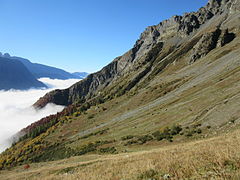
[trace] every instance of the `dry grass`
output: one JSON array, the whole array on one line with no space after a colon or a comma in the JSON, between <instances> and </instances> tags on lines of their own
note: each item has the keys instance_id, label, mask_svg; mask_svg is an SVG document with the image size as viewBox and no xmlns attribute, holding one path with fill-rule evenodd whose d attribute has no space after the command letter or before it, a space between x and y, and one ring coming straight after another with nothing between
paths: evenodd
<instances>
[{"instance_id":1,"label":"dry grass","mask_svg":"<svg viewBox=\"0 0 240 180\"><path fill-rule=\"evenodd\" d=\"M238 130L233 133L224 135L217 137L181 144L173 145L166 147L162 147L149 151L145 151L133 153L127 153L115 155L101 156L94 155L82 156L48 163L32 164L29 170L20 171L24 169L22 167L18 167L9 171L2 171L0 175L0 179L44 179L48 180L53 179L70 179L91 180L95 180L99 179L104 180L116 180L151 179L163 179L164 175L169 174L171 178L169 179L232 179L236 178L240 167L240 153L239 149L240 145L240 131Z\"/></svg>"}]
</instances>

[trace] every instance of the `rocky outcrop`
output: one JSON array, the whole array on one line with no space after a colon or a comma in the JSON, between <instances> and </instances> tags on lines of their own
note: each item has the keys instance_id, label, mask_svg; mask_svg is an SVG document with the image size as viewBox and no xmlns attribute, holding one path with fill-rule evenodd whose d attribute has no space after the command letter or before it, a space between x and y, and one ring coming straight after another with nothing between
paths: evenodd
<instances>
[{"instance_id":1,"label":"rocky outcrop","mask_svg":"<svg viewBox=\"0 0 240 180\"><path fill-rule=\"evenodd\" d=\"M226 29L222 31L222 33L219 38L217 46L219 47L223 47L224 45L229 43L235 38L235 34L233 33L229 33L228 29Z\"/></svg>"},{"instance_id":2,"label":"rocky outcrop","mask_svg":"<svg viewBox=\"0 0 240 180\"><path fill-rule=\"evenodd\" d=\"M217 47L221 47L228 43L229 43L235 38L235 34L233 33L229 33L228 29L222 30L221 31L218 27L215 31L204 34L197 44L193 47L193 53L189 62L190 64L201 58L205 56L212 50Z\"/></svg>"},{"instance_id":3,"label":"rocky outcrop","mask_svg":"<svg viewBox=\"0 0 240 180\"><path fill-rule=\"evenodd\" d=\"M184 42L188 42L193 35L195 35L201 27L214 17L223 14L228 14L230 8L234 9L235 0L210 0L206 6L201 8L196 12L186 13L182 16L175 16L154 26L150 26L144 31L136 42L133 48L121 56L116 58L108 65L98 72L90 75L85 79L77 83L68 89L62 90L56 90L47 94L33 105L36 107L43 107L49 102L62 105L68 105L77 102L81 102L94 96L98 95L101 91L115 82L123 76L134 71L138 66L140 64L145 64L150 61L154 61L157 58L148 58L151 51L157 44L161 43L162 45L155 54L160 54L164 51L161 56L167 57L168 55L163 49L168 49L168 53L171 53L180 47ZM219 46L226 44L231 39L228 32L221 35L221 30L218 29L212 32L206 33L202 36L197 44L193 44L194 48L192 55L191 62L193 62L207 54L218 45L218 39L221 39ZM151 66L147 66L147 71L143 70L137 76L133 76L131 82L135 82L129 86L128 85L127 91L135 85L151 71ZM166 61L164 67L167 67L167 62L171 63L173 61Z\"/></svg>"},{"instance_id":4,"label":"rocky outcrop","mask_svg":"<svg viewBox=\"0 0 240 180\"><path fill-rule=\"evenodd\" d=\"M221 31L220 29L216 29L215 31L208 33L204 34L197 44L194 46L193 50L193 54L191 58L190 63L192 63L196 61L196 60L201 58L205 56L213 49L217 46L217 44L219 37L221 33Z\"/></svg>"}]
</instances>

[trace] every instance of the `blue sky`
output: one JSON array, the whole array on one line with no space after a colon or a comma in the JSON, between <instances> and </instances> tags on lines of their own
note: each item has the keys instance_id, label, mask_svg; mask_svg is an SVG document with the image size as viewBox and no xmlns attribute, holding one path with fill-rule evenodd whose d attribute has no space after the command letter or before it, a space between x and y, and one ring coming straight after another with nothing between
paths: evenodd
<instances>
[{"instance_id":1,"label":"blue sky","mask_svg":"<svg viewBox=\"0 0 240 180\"><path fill-rule=\"evenodd\" d=\"M0 52L8 52L12 55L23 57L35 62L62 68L70 72L79 71L95 72L110 62L116 57L121 55L132 47L142 31L148 26L157 24L163 20L175 15L181 15L185 12L194 11L206 4L208 0L199 0L197 1L189 0L98 0L0 0L0 5L1 9L0 14L1 25L0 32Z\"/></svg>"}]
</instances>

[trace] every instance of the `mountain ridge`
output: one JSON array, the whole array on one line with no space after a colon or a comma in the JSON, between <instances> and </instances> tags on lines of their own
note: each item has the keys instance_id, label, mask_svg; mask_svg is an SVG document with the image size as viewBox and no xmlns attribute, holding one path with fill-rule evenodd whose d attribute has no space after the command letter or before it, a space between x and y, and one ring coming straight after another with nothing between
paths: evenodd
<instances>
[{"instance_id":1,"label":"mountain ridge","mask_svg":"<svg viewBox=\"0 0 240 180\"><path fill-rule=\"evenodd\" d=\"M70 73L62 69L54 67L41 64L37 63L33 63L29 60L25 58L14 56L12 56L8 53L3 53L5 54L0 53L0 57L2 57L10 59L19 61L26 66L26 67L37 79L41 78L45 78L45 77L53 79L59 79L63 80L70 79L83 79L89 74L85 72L75 72L78 74Z\"/></svg>"},{"instance_id":2,"label":"mountain ridge","mask_svg":"<svg viewBox=\"0 0 240 180\"><path fill-rule=\"evenodd\" d=\"M8 58L2 57L0 57L0 89L3 90L8 90L12 89L21 90L26 90L32 88L46 88L47 86L42 83L43 82L38 81L24 65L19 61L14 61Z\"/></svg>"},{"instance_id":3,"label":"mountain ridge","mask_svg":"<svg viewBox=\"0 0 240 180\"><path fill-rule=\"evenodd\" d=\"M177 47L181 45L190 33L192 37L197 30L217 14L220 22L227 18L228 14L233 11L235 6L233 6L234 2L226 0L210 0L206 6L201 8L196 12L186 13L182 16L175 16L156 25L148 27L146 29L140 36L139 40L137 40L133 48L127 52L122 56L115 58L112 62L96 73L90 74L87 79L78 83L67 89L61 91L57 90L49 93L34 104L35 107L43 107L49 102L61 105L68 105L73 103L75 98L78 101L84 101L100 91L115 81L118 77L128 73L133 70L142 63L147 63L153 59L151 50L155 48L160 53L163 51L177 51ZM211 45L210 41L210 47L206 47L205 51L200 55L195 53L190 61L194 61L198 58L205 55L213 49L214 49L216 45ZM136 79L132 79L133 84L143 77L153 69L149 67L147 72L145 69ZM64 100L58 101L53 97L57 97L59 92ZM217 22L216 27L221 26ZM130 86L125 89L125 90L129 90ZM223 26L224 31L228 31ZM166 65L170 63L167 61ZM169 55L174 53L170 53Z\"/></svg>"},{"instance_id":4,"label":"mountain ridge","mask_svg":"<svg viewBox=\"0 0 240 180\"><path fill-rule=\"evenodd\" d=\"M14 56L10 58L13 59L21 61L29 70L36 78L42 78L47 77L53 79L59 79L63 80L70 79L78 79L79 77L72 74L64 70L58 68L45 65L37 63L33 63L27 59Z\"/></svg>"}]
</instances>

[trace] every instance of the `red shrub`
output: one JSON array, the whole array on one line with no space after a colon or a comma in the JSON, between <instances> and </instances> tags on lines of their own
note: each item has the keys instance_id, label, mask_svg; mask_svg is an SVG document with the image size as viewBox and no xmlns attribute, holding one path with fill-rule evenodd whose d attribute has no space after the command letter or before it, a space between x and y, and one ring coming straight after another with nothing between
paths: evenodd
<instances>
[{"instance_id":1,"label":"red shrub","mask_svg":"<svg viewBox=\"0 0 240 180\"><path fill-rule=\"evenodd\" d=\"M28 165L27 163L24 167L24 169L29 169L30 167L29 163Z\"/></svg>"}]
</instances>

